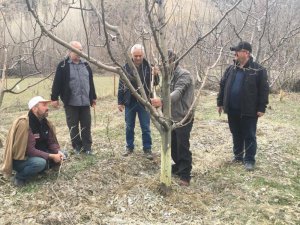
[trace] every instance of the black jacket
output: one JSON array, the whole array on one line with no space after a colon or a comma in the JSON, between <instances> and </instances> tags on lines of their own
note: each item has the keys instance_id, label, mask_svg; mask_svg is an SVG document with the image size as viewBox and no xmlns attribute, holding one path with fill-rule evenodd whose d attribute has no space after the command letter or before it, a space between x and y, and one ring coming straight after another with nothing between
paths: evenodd
<instances>
[{"instance_id":1,"label":"black jacket","mask_svg":"<svg viewBox=\"0 0 300 225\"><path fill-rule=\"evenodd\" d=\"M146 95L149 99L151 96L151 82L152 78L151 71L151 67L148 62L147 60L143 59L143 62L141 66L141 70L139 73ZM128 87L127 88L125 84L120 78L119 82L118 93L118 105L124 105L128 106L132 100L136 100L134 96L131 93ZM138 89L136 80L135 79L132 71L128 63L126 64L125 64L124 68L128 74L128 79L129 79L136 90ZM158 85L159 83L159 76L155 76L154 85Z\"/></svg>"},{"instance_id":2,"label":"black jacket","mask_svg":"<svg viewBox=\"0 0 300 225\"><path fill-rule=\"evenodd\" d=\"M266 107L268 103L269 87L267 73L266 69L257 63L253 61L252 56L242 70L243 69L245 73L242 85L241 98L241 115L248 116L257 116L257 112L265 112ZM225 114L229 112L229 101L231 88L237 72L237 69L239 69L236 64L228 67L225 72L220 82L220 87L217 99L217 107L223 106Z\"/></svg>"},{"instance_id":3,"label":"black jacket","mask_svg":"<svg viewBox=\"0 0 300 225\"><path fill-rule=\"evenodd\" d=\"M57 67L56 72L53 83L52 88L51 100L53 101L57 101L59 96L60 96L61 100L63 101L64 105L68 105L69 100L71 92L69 85L70 79L70 65L68 62L69 58L66 58L66 59L60 62ZM90 67L86 61L85 63L86 67L89 73L89 78L90 90L89 97L91 106L94 99L95 101L97 98L95 90L92 71Z\"/></svg>"}]
</instances>

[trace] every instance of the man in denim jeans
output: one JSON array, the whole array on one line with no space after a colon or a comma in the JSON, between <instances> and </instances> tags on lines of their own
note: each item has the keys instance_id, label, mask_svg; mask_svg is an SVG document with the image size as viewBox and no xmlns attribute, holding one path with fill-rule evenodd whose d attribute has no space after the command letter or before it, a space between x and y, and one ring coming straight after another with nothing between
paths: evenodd
<instances>
[{"instance_id":1,"label":"man in denim jeans","mask_svg":"<svg viewBox=\"0 0 300 225\"><path fill-rule=\"evenodd\" d=\"M28 179L45 170L55 165L59 165L66 157L66 154L61 151L55 134L54 127L51 122L46 119L48 115L48 104L52 100L45 100L40 96L36 96L30 100L28 104L29 110L28 114L20 117L15 120L8 134L4 153L2 170L5 175L10 176L13 168L16 172L14 179L14 186L23 186Z\"/></svg>"},{"instance_id":2,"label":"man in denim jeans","mask_svg":"<svg viewBox=\"0 0 300 225\"><path fill-rule=\"evenodd\" d=\"M146 158L152 160L153 158L151 149L152 143L150 127L150 114L146 110L144 106L132 95L129 89L125 86L124 82L120 79L119 83L118 94L118 108L121 112L125 110L126 134L126 149L122 156L127 156L134 152L134 135L135 123L136 115L138 115L142 132L143 150ZM139 44L135 44L131 49L132 60L137 69L138 72L147 97L150 99L151 91L151 85L152 75L151 77L152 70L150 65L147 60L144 59L144 47ZM137 86L137 82L133 76L133 72L130 67L128 63L124 66L127 73L129 79L137 91L140 87ZM159 82L159 77L156 72L154 75L154 85L157 85Z\"/></svg>"}]
</instances>

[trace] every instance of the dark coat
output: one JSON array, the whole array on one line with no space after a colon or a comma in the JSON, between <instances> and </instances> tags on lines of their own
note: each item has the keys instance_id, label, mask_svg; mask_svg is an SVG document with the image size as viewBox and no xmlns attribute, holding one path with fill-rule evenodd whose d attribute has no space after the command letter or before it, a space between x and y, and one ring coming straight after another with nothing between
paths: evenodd
<instances>
[{"instance_id":1,"label":"dark coat","mask_svg":"<svg viewBox=\"0 0 300 225\"><path fill-rule=\"evenodd\" d=\"M151 67L147 60L143 59L143 62L141 66L141 70L139 74L147 97L150 98L151 96L151 84L152 78L151 71ZM136 101L135 97L132 95L128 87L126 87L125 82L123 82L121 78L119 81L118 94L118 105L124 105L128 106L131 102L132 101ZM131 83L136 90L138 89L137 83L134 77L133 72L130 67L128 63L124 65L124 69L126 70L128 78L131 82ZM159 83L159 76L155 76L154 85L158 85Z\"/></svg>"},{"instance_id":2,"label":"dark coat","mask_svg":"<svg viewBox=\"0 0 300 225\"><path fill-rule=\"evenodd\" d=\"M57 67L55 77L53 82L52 89L51 100L53 101L57 101L59 96L60 96L61 100L63 101L64 105L68 105L68 104L70 97L71 92L69 84L70 80L70 65L68 62L69 58L66 58L66 59L60 62ZM87 62L84 62L85 65L88 71L89 75L90 92L89 95L90 103L92 106L93 100L97 99L96 93L95 90L93 78L93 74L91 69Z\"/></svg>"},{"instance_id":3,"label":"dark coat","mask_svg":"<svg viewBox=\"0 0 300 225\"><path fill-rule=\"evenodd\" d=\"M269 87L267 73L266 69L257 63L253 61L252 56L242 70L243 69L245 74L244 78L242 82L241 95L241 115L254 117L257 116L257 112L265 112L268 103ZM237 73L237 69L242 69L237 67L237 65L230 65L226 70L220 82L220 87L217 99L217 107L223 107L225 113L228 113L229 109L229 101L231 89L234 80Z\"/></svg>"}]
</instances>

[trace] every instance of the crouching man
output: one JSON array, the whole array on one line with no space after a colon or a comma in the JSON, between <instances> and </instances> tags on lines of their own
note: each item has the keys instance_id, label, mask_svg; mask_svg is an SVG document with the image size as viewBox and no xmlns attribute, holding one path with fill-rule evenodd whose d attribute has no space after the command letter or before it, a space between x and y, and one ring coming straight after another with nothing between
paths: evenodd
<instances>
[{"instance_id":1,"label":"crouching man","mask_svg":"<svg viewBox=\"0 0 300 225\"><path fill-rule=\"evenodd\" d=\"M36 96L31 99L28 104L29 110L28 114L17 118L13 123L8 134L4 151L3 158L2 172L7 177L11 176L13 170L17 171L13 182L15 186L23 186L28 179L47 169L48 169L55 165L58 165L67 157L60 149L55 133L54 127L51 122L46 119L48 115L48 104L51 100L45 100L40 96Z\"/></svg>"}]
</instances>

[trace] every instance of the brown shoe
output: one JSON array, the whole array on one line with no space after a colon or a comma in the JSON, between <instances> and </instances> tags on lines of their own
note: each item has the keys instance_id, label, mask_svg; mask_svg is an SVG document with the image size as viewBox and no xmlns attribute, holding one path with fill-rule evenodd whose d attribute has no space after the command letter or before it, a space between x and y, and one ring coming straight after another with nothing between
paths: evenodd
<instances>
[{"instance_id":1,"label":"brown shoe","mask_svg":"<svg viewBox=\"0 0 300 225\"><path fill-rule=\"evenodd\" d=\"M188 180L180 179L179 184L181 186L189 186L190 184L190 182Z\"/></svg>"}]
</instances>

